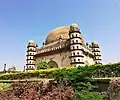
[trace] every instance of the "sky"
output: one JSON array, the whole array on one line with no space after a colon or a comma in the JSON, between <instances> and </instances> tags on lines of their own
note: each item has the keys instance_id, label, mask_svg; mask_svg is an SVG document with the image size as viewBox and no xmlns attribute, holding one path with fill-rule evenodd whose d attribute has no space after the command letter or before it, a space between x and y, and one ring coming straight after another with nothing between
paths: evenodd
<instances>
[{"instance_id":1,"label":"sky","mask_svg":"<svg viewBox=\"0 0 120 100\"><path fill-rule=\"evenodd\" d=\"M3 66L6 62L7 66L7 67L16 66L18 70L22 70L24 67L25 63L26 47L28 43L29 40L34 40L39 46L40 47L45 40L49 32L55 28L61 26L66 26L70 25L74 23L78 24L86 43L87 42L90 43L95 40L100 44L102 57L102 62L104 63L115 62L119 62L120 60L120 44L119 46L120 40L120 0L0 0L0 70L3 70Z\"/></svg>"}]
</instances>

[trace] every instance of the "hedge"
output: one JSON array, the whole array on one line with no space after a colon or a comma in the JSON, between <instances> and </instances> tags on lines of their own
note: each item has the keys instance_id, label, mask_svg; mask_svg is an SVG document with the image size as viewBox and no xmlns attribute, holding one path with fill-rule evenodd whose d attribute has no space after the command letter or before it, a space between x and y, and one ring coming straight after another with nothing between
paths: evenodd
<instances>
[{"instance_id":1,"label":"hedge","mask_svg":"<svg viewBox=\"0 0 120 100\"><path fill-rule=\"evenodd\" d=\"M115 64L99 65L86 66L80 67L75 68L77 67L58 68L54 68L43 70L37 70L29 72L24 72L14 73L0 74L0 80L9 80L22 79L26 79L35 77L38 78L55 78L56 76L60 77L58 76L62 76L66 75L63 73L72 72L79 73L81 72L86 73L86 78L88 73L90 75L89 77L99 78L100 77L120 77L120 63L115 63Z\"/></svg>"},{"instance_id":2,"label":"hedge","mask_svg":"<svg viewBox=\"0 0 120 100\"><path fill-rule=\"evenodd\" d=\"M23 79L27 79L35 77L38 78L54 78L55 72L57 72L57 70L65 70L70 69L68 70L77 69L75 68L61 68L63 69L51 68L53 69L41 70L37 70L29 72L25 72L15 73L11 73L1 74L0 76L0 80L10 80Z\"/></svg>"}]
</instances>

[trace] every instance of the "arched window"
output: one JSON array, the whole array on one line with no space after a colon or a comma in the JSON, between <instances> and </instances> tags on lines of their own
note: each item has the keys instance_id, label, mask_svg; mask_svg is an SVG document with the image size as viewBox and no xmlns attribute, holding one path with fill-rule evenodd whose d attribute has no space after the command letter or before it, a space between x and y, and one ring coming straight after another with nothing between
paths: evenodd
<instances>
[{"instance_id":1,"label":"arched window","mask_svg":"<svg viewBox=\"0 0 120 100\"><path fill-rule=\"evenodd\" d=\"M77 50L79 48L77 45Z\"/></svg>"},{"instance_id":2,"label":"arched window","mask_svg":"<svg viewBox=\"0 0 120 100\"><path fill-rule=\"evenodd\" d=\"M76 36L77 38L77 33Z\"/></svg>"},{"instance_id":3,"label":"arched window","mask_svg":"<svg viewBox=\"0 0 120 100\"><path fill-rule=\"evenodd\" d=\"M72 54L75 55L75 52Z\"/></svg>"},{"instance_id":4,"label":"arched window","mask_svg":"<svg viewBox=\"0 0 120 100\"><path fill-rule=\"evenodd\" d=\"M76 43L78 43L78 40L76 40Z\"/></svg>"},{"instance_id":5,"label":"arched window","mask_svg":"<svg viewBox=\"0 0 120 100\"><path fill-rule=\"evenodd\" d=\"M80 59L78 59L78 62L80 62Z\"/></svg>"},{"instance_id":6,"label":"arched window","mask_svg":"<svg viewBox=\"0 0 120 100\"><path fill-rule=\"evenodd\" d=\"M31 57L30 58L31 60Z\"/></svg>"},{"instance_id":7,"label":"arched window","mask_svg":"<svg viewBox=\"0 0 120 100\"><path fill-rule=\"evenodd\" d=\"M73 37L74 37L73 33L72 36Z\"/></svg>"},{"instance_id":8,"label":"arched window","mask_svg":"<svg viewBox=\"0 0 120 100\"><path fill-rule=\"evenodd\" d=\"M76 62L75 58L74 61L75 62Z\"/></svg>"},{"instance_id":9,"label":"arched window","mask_svg":"<svg viewBox=\"0 0 120 100\"><path fill-rule=\"evenodd\" d=\"M74 40L72 40L72 43L74 43Z\"/></svg>"},{"instance_id":10,"label":"arched window","mask_svg":"<svg viewBox=\"0 0 120 100\"><path fill-rule=\"evenodd\" d=\"M73 48L74 50L74 45Z\"/></svg>"},{"instance_id":11,"label":"arched window","mask_svg":"<svg viewBox=\"0 0 120 100\"><path fill-rule=\"evenodd\" d=\"M49 67L52 68L58 68L58 64L54 61L53 62L52 60L48 62Z\"/></svg>"},{"instance_id":12,"label":"arched window","mask_svg":"<svg viewBox=\"0 0 120 100\"><path fill-rule=\"evenodd\" d=\"M29 63L31 64L31 60Z\"/></svg>"},{"instance_id":13,"label":"arched window","mask_svg":"<svg viewBox=\"0 0 120 100\"><path fill-rule=\"evenodd\" d=\"M77 55L79 55L79 52L77 52Z\"/></svg>"}]
</instances>

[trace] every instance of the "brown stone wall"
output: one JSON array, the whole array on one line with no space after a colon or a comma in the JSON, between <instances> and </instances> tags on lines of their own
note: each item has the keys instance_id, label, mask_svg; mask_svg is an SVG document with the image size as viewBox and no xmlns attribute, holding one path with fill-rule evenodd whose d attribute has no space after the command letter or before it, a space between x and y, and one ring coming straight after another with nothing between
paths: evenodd
<instances>
[{"instance_id":1,"label":"brown stone wall","mask_svg":"<svg viewBox=\"0 0 120 100\"><path fill-rule=\"evenodd\" d=\"M40 54L37 54L35 58L36 58L36 62L42 61L46 61L47 62L51 61L51 60L56 62L58 65L59 66L70 66L71 60L70 55L71 57L71 53L69 47L65 48L64 48L60 50L57 50L53 51ZM92 65L96 63L94 62L93 58L91 58L88 56L84 55L84 59L83 60L85 63L85 65L87 60L88 64L88 65Z\"/></svg>"},{"instance_id":2,"label":"brown stone wall","mask_svg":"<svg viewBox=\"0 0 120 100\"><path fill-rule=\"evenodd\" d=\"M120 79L115 79L111 81L110 82L109 86L105 95L105 99L103 100L120 100Z\"/></svg>"},{"instance_id":3,"label":"brown stone wall","mask_svg":"<svg viewBox=\"0 0 120 100\"><path fill-rule=\"evenodd\" d=\"M70 54L69 50L63 51L65 50L61 50L58 52L54 52L51 54L52 53L48 53L44 55L40 55L36 58L36 62L40 61L44 61L48 62L52 60L53 61L55 61L58 65L59 66L70 66L71 60L69 56L70 56Z\"/></svg>"}]
</instances>

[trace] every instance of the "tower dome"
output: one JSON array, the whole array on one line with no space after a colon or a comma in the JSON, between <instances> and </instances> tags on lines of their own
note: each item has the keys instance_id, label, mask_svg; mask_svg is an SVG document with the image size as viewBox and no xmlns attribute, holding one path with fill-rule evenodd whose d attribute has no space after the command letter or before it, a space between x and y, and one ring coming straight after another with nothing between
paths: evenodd
<instances>
[{"instance_id":1,"label":"tower dome","mask_svg":"<svg viewBox=\"0 0 120 100\"><path fill-rule=\"evenodd\" d=\"M36 43L32 40L31 39L28 43L29 46L34 46L35 44Z\"/></svg>"},{"instance_id":2,"label":"tower dome","mask_svg":"<svg viewBox=\"0 0 120 100\"><path fill-rule=\"evenodd\" d=\"M92 46L99 46L97 42L95 41L93 41L92 44Z\"/></svg>"},{"instance_id":3,"label":"tower dome","mask_svg":"<svg viewBox=\"0 0 120 100\"><path fill-rule=\"evenodd\" d=\"M74 23L71 25L71 27L78 28L78 25Z\"/></svg>"},{"instance_id":4,"label":"tower dome","mask_svg":"<svg viewBox=\"0 0 120 100\"><path fill-rule=\"evenodd\" d=\"M95 41L93 41L92 44L96 44L94 45L99 44Z\"/></svg>"},{"instance_id":5,"label":"tower dome","mask_svg":"<svg viewBox=\"0 0 120 100\"><path fill-rule=\"evenodd\" d=\"M31 40L28 42L34 44L35 43L34 40Z\"/></svg>"}]
</instances>

